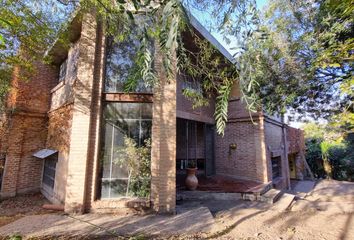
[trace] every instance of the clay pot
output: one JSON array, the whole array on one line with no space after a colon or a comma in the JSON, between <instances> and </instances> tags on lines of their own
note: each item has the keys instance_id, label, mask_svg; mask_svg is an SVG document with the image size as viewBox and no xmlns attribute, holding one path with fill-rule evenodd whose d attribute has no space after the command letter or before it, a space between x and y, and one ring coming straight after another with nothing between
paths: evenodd
<instances>
[{"instance_id":1,"label":"clay pot","mask_svg":"<svg viewBox=\"0 0 354 240\"><path fill-rule=\"evenodd\" d=\"M186 184L187 189L192 190L190 191L196 190L196 189L198 185L198 180L196 176L196 174L197 168L186 168L187 172L187 176L185 182L185 186Z\"/></svg>"}]
</instances>

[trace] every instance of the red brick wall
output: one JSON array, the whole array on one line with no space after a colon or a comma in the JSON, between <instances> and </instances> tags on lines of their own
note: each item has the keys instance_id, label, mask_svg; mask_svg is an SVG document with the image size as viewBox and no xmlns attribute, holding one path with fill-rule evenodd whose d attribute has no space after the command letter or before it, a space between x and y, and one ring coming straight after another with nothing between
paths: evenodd
<instances>
[{"instance_id":1,"label":"red brick wall","mask_svg":"<svg viewBox=\"0 0 354 240\"><path fill-rule=\"evenodd\" d=\"M260 133L259 126L253 124L249 121L240 121L238 122L231 122L227 124L224 137L217 135L215 143L216 169L216 174L223 174L232 176L236 178L250 180L263 181L262 177L258 176L256 162L257 157L256 148L261 146L254 140ZM229 152L229 146L232 142L238 145L236 150L231 150L231 155Z\"/></svg>"},{"instance_id":2,"label":"red brick wall","mask_svg":"<svg viewBox=\"0 0 354 240\"><path fill-rule=\"evenodd\" d=\"M305 149L305 145L304 136L303 130L294 128L289 126L287 126L287 139L289 146L289 153L295 153L306 150Z\"/></svg>"},{"instance_id":3,"label":"red brick wall","mask_svg":"<svg viewBox=\"0 0 354 240\"><path fill-rule=\"evenodd\" d=\"M61 202L65 202L65 194L67 171L67 167L69 154L70 140L72 117L72 104L68 104L54 111L51 111L48 115L49 119L48 124L48 134L46 144L47 148L54 149L58 151L58 160L56 168L56 172L54 189L53 194L53 201Z\"/></svg>"},{"instance_id":4,"label":"red brick wall","mask_svg":"<svg viewBox=\"0 0 354 240\"><path fill-rule=\"evenodd\" d=\"M240 96L241 94L237 83L236 82L232 89L228 109L228 121L224 137L216 135L215 148L216 173L229 175L241 179L263 182L269 182L265 155L265 139L263 115L260 113L251 113L252 119L250 117L250 113L247 109L245 103L241 101ZM231 150L231 154L229 154L229 146L234 142L237 146L237 150Z\"/></svg>"},{"instance_id":5,"label":"red brick wall","mask_svg":"<svg viewBox=\"0 0 354 240\"><path fill-rule=\"evenodd\" d=\"M4 173L1 192L1 197L13 196L17 193L38 190L40 186L41 175L42 171L42 161L31 156L33 153L45 147L46 137L46 130L47 120L46 113L49 109L50 97L50 90L55 84L57 76L57 69L53 67L39 63L35 63L36 71L31 79L27 81L18 80L15 73L12 83L12 88L9 97L7 107L12 110L12 113L7 115L8 125L7 136L7 143L4 150L6 154L5 168Z\"/></svg>"}]
</instances>

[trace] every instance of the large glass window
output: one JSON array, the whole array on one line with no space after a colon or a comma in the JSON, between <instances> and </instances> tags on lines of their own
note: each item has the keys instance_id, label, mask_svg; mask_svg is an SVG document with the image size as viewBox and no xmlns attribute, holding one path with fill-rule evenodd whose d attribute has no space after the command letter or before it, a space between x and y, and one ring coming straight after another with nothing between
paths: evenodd
<instances>
[{"instance_id":1,"label":"large glass window","mask_svg":"<svg viewBox=\"0 0 354 240\"><path fill-rule=\"evenodd\" d=\"M134 196L145 197L149 195L150 187L150 162L151 148L150 141L151 137L152 115L152 103L128 103L107 103L104 110L104 128L103 145L101 198L115 198L127 196Z\"/></svg>"},{"instance_id":2,"label":"large glass window","mask_svg":"<svg viewBox=\"0 0 354 240\"><path fill-rule=\"evenodd\" d=\"M132 31L123 41L115 42L112 37L109 37L107 43L106 47L107 51L106 60L106 69L105 88L105 92L114 93L125 92L127 80L131 78L134 79L139 78L139 71L136 67L135 63L137 59L137 54L140 47L140 39L143 34L142 29L142 24L148 24L148 22L142 18L138 18L136 20L138 25L132 26ZM151 93L153 89L149 86L141 79L141 80L136 81L131 92L142 93ZM154 54L154 49L152 41L149 46L151 54ZM141 27L139 23L140 19L141 19Z\"/></svg>"}]
</instances>

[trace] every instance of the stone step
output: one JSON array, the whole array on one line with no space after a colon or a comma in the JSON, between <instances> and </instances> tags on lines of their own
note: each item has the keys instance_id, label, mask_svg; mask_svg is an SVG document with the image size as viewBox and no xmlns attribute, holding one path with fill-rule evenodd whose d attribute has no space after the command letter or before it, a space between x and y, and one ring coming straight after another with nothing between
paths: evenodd
<instances>
[{"instance_id":1,"label":"stone step","mask_svg":"<svg viewBox=\"0 0 354 240\"><path fill-rule=\"evenodd\" d=\"M258 186L251 188L246 192L248 193L252 193L256 195L257 196L259 196L265 193L271 189L272 189L272 183L270 180L270 182L258 185Z\"/></svg>"},{"instance_id":2,"label":"stone step","mask_svg":"<svg viewBox=\"0 0 354 240\"><path fill-rule=\"evenodd\" d=\"M242 199L244 200L255 201L260 200L261 195L262 195L267 192L271 189L272 189L272 182L270 182L263 184L259 185L256 187L249 189L248 192L244 193L240 193L242 194Z\"/></svg>"},{"instance_id":3,"label":"stone step","mask_svg":"<svg viewBox=\"0 0 354 240\"><path fill-rule=\"evenodd\" d=\"M199 191L181 191L177 193L177 201L186 200L237 200L242 199L242 197L241 193L227 193L217 192Z\"/></svg>"},{"instance_id":4,"label":"stone step","mask_svg":"<svg viewBox=\"0 0 354 240\"><path fill-rule=\"evenodd\" d=\"M290 210L289 209L291 205L295 199L295 195L287 193L284 193L279 199L272 207L272 210L281 211L281 212L284 211Z\"/></svg>"},{"instance_id":5,"label":"stone step","mask_svg":"<svg viewBox=\"0 0 354 240\"><path fill-rule=\"evenodd\" d=\"M271 204L275 203L282 195L284 193L280 190L274 189L270 189L270 190L263 194L264 195L259 196L258 200L264 202L266 202Z\"/></svg>"}]
</instances>

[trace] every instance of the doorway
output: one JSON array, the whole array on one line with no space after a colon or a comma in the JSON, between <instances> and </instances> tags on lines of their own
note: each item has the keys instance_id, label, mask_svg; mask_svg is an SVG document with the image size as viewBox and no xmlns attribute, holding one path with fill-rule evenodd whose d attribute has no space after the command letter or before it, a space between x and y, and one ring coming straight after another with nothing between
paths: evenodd
<instances>
[{"instance_id":1,"label":"doorway","mask_svg":"<svg viewBox=\"0 0 354 240\"><path fill-rule=\"evenodd\" d=\"M186 176L186 168L190 167L194 167L198 168L197 175L200 177L210 176L215 174L214 147L214 126L203 122L194 121L185 119L177 118L177 133L176 156L176 179L177 187L184 187L184 180Z\"/></svg>"}]
</instances>

